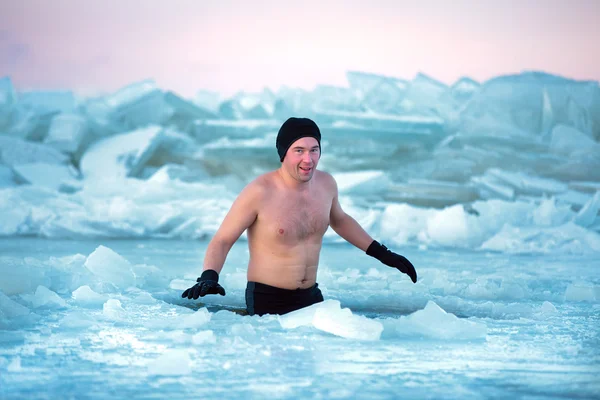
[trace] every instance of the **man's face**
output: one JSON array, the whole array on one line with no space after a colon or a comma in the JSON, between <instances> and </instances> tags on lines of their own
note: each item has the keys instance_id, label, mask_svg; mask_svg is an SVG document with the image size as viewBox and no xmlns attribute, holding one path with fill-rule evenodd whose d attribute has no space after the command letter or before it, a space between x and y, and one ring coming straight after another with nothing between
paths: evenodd
<instances>
[{"instance_id":1,"label":"man's face","mask_svg":"<svg viewBox=\"0 0 600 400\"><path fill-rule=\"evenodd\" d=\"M320 156L320 148L317 140L312 137L305 137L299 139L292 144L287 151L283 161L283 165L286 171L295 179L302 182L306 182L311 179L317 166Z\"/></svg>"}]
</instances>

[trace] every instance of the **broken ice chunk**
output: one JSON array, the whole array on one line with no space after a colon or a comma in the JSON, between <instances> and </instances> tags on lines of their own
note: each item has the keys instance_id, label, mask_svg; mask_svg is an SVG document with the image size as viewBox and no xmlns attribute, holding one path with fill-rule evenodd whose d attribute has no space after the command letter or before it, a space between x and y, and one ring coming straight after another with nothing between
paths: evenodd
<instances>
[{"instance_id":1,"label":"broken ice chunk","mask_svg":"<svg viewBox=\"0 0 600 400\"><path fill-rule=\"evenodd\" d=\"M480 90L482 84L468 77L462 77L452 85L450 89L452 97L460 104L464 104L468 100L476 93Z\"/></svg>"},{"instance_id":2,"label":"broken ice chunk","mask_svg":"<svg viewBox=\"0 0 600 400\"><path fill-rule=\"evenodd\" d=\"M11 80L9 76L6 76L0 79L0 107L6 107L14 103L16 97L13 85Z\"/></svg>"},{"instance_id":3,"label":"broken ice chunk","mask_svg":"<svg viewBox=\"0 0 600 400\"><path fill-rule=\"evenodd\" d=\"M565 294L565 300L571 302L590 302L592 303L596 301L596 291L594 285L589 284L585 283L572 283L568 285Z\"/></svg>"},{"instance_id":4,"label":"broken ice chunk","mask_svg":"<svg viewBox=\"0 0 600 400\"><path fill-rule=\"evenodd\" d=\"M109 248L105 247L101 245L90 254L85 261L84 266L99 278L106 282L110 283L121 289L135 285L135 277L133 272L131 263L127 260Z\"/></svg>"},{"instance_id":5,"label":"broken ice chunk","mask_svg":"<svg viewBox=\"0 0 600 400\"><path fill-rule=\"evenodd\" d=\"M88 307L91 306L98 306L102 304L107 300L106 296L99 294L92 290L89 286L85 285L78 288L72 294L73 299L80 305Z\"/></svg>"},{"instance_id":6,"label":"broken ice chunk","mask_svg":"<svg viewBox=\"0 0 600 400\"><path fill-rule=\"evenodd\" d=\"M61 298L53 291L44 286L39 285L33 295L29 294L20 295L22 298L31 304L35 308L63 308L67 306L66 302Z\"/></svg>"},{"instance_id":7,"label":"broken ice chunk","mask_svg":"<svg viewBox=\"0 0 600 400\"><path fill-rule=\"evenodd\" d=\"M569 188L573 190L588 193L594 194L596 191L600 191L600 182L584 181L573 181L569 183Z\"/></svg>"},{"instance_id":8,"label":"broken ice chunk","mask_svg":"<svg viewBox=\"0 0 600 400\"><path fill-rule=\"evenodd\" d=\"M599 212L600 208L600 191L597 191L593 198L589 200L573 219L576 224L584 227L588 227L594 224Z\"/></svg>"},{"instance_id":9,"label":"broken ice chunk","mask_svg":"<svg viewBox=\"0 0 600 400\"><path fill-rule=\"evenodd\" d=\"M29 142L23 140L0 135L0 146L1 158L4 164L11 166L30 163L67 164L69 160L68 156L47 145Z\"/></svg>"},{"instance_id":10,"label":"broken ice chunk","mask_svg":"<svg viewBox=\"0 0 600 400\"><path fill-rule=\"evenodd\" d=\"M580 209L593 199L593 196L587 193L581 192L574 190L568 190L568 191L556 195L555 197L558 202L569 204L575 209Z\"/></svg>"},{"instance_id":11,"label":"broken ice chunk","mask_svg":"<svg viewBox=\"0 0 600 400\"><path fill-rule=\"evenodd\" d=\"M48 132L44 142L58 150L68 153L75 153L79 148L85 137L87 130L87 123L84 117L76 114L71 114L64 113L56 115L52 118Z\"/></svg>"},{"instance_id":12,"label":"broken ice chunk","mask_svg":"<svg viewBox=\"0 0 600 400\"><path fill-rule=\"evenodd\" d=\"M0 164L0 189L2 188L13 187L18 185L17 181L14 179L16 178L12 170L8 167Z\"/></svg>"},{"instance_id":13,"label":"broken ice chunk","mask_svg":"<svg viewBox=\"0 0 600 400\"><path fill-rule=\"evenodd\" d=\"M141 171L146 163L152 156L160 144L161 138L162 127L154 125L148 127L104 139L91 146L82 157L80 167L83 174L86 178L120 177L135 176Z\"/></svg>"},{"instance_id":14,"label":"broken ice chunk","mask_svg":"<svg viewBox=\"0 0 600 400\"><path fill-rule=\"evenodd\" d=\"M149 363L148 368L148 375L159 375L172 376L185 375L191 373L191 360L187 350L181 349L172 349L168 350L156 359Z\"/></svg>"},{"instance_id":15,"label":"broken ice chunk","mask_svg":"<svg viewBox=\"0 0 600 400\"><path fill-rule=\"evenodd\" d=\"M485 175L473 177L471 179L474 184L480 189L480 196L485 199L496 198L500 198L508 200L512 200L515 196L514 189L504 184L494 177L490 175L486 174Z\"/></svg>"},{"instance_id":16,"label":"broken ice chunk","mask_svg":"<svg viewBox=\"0 0 600 400\"><path fill-rule=\"evenodd\" d=\"M408 316L397 319L386 319L384 323L386 336L388 334L403 336L422 336L435 339L454 340L462 340L485 339L487 332L487 326L482 323L459 318L453 314L448 313L432 301L428 301L424 309L416 312Z\"/></svg>"},{"instance_id":17,"label":"broken ice chunk","mask_svg":"<svg viewBox=\"0 0 600 400\"><path fill-rule=\"evenodd\" d=\"M10 124L12 111L16 98L14 88L11 81L10 77L7 76L0 79L0 132L6 130Z\"/></svg>"},{"instance_id":18,"label":"broken ice chunk","mask_svg":"<svg viewBox=\"0 0 600 400\"><path fill-rule=\"evenodd\" d=\"M346 338L362 340L379 340L384 327L381 323L373 319L368 318L364 316L354 314L347 308L341 308L338 303L337 307L321 307L316 310L313 320L313 324L315 328Z\"/></svg>"},{"instance_id":19,"label":"broken ice chunk","mask_svg":"<svg viewBox=\"0 0 600 400\"><path fill-rule=\"evenodd\" d=\"M204 343L216 343L216 336L215 336L213 331L211 330L203 330L193 335L192 339L192 343L196 345L200 345Z\"/></svg>"},{"instance_id":20,"label":"broken ice chunk","mask_svg":"<svg viewBox=\"0 0 600 400\"><path fill-rule=\"evenodd\" d=\"M10 319L22 316L28 315L30 313L30 309L14 301L7 296L0 290L0 320L4 317Z\"/></svg>"},{"instance_id":21,"label":"broken ice chunk","mask_svg":"<svg viewBox=\"0 0 600 400\"><path fill-rule=\"evenodd\" d=\"M19 93L19 104L24 106L29 109L33 110L37 113L60 112L73 112L77 105L77 101L74 95L71 91L31 91L27 92Z\"/></svg>"},{"instance_id":22,"label":"broken ice chunk","mask_svg":"<svg viewBox=\"0 0 600 400\"><path fill-rule=\"evenodd\" d=\"M60 320L60 325L62 328L78 330L84 330L96 324L97 322L93 317L81 312L74 312L68 314Z\"/></svg>"},{"instance_id":23,"label":"broken ice chunk","mask_svg":"<svg viewBox=\"0 0 600 400\"><path fill-rule=\"evenodd\" d=\"M123 309L120 301L116 299L109 299L103 306L103 314L107 317L111 319L117 319L115 320L122 319L126 315L126 311Z\"/></svg>"},{"instance_id":24,"label":"broken ice chunk","mask_svg":"<svg viewBox=\"0 0 600 400\"><path fill-rule=\"evenodd\" d=\"M193 101L197 105L202 108L214 113L218 112L219 105L223 100L220 93L201 89L197 92L195 97Z\"/></svg>"},{"instance_id":25,"label":"broken ice chunk","mask_svg":"<svg viewBox=\"0 0 600 400\"><path fill-rule=\"evenodd\" d=\"M106 103L111 107L115 108L132 102L157 89L156 83L151 79L147 79L129 84L121 88L111 95L105 98Z\"/></svg>"},{"instance_id":26,"label":"broken ice chunk","mask_svg":"<svg viewBox=\"0 0 600 400\"><path fill-rule=\"evenodd\" d=\"M361 171L336 173L334 176L338 185L339 193L348 194L372 194L386 191L391 182L390 180L384 172L375 170L376 171Z\"/></svg>"},{"instance_id":27,"label":"broken ice chunk","mask_svg":"<svg viewBox=\"0 0 600 400\"><path fill-rule=\"evenodd\" d=\"M16 175L24 181L37 186L41 186L57 190L66 185L76 177L74 168L70 166L44 163L40 162L36 163L30 163L17 165L13 166Z\"/></svg>"},{"instance_id":28,"label":"broken ice chunk","mask_svg":"<svg viewBox=\"0 0 600 400\"><path fill-rule=\"evenodd\" d=\"M158 89L149 92L129 103L120 105L118 108L112 110L110 119L126 129L133 129L146 126L153 124L164 124L173 114L174 110L166 103L164 93Z\"/></svg>"},{"instance_id":29,"label":"broken ice chunk","mask_svg":"<svg viewBox=\"0 0 600 400\"><path fill-rule=\"evenodd\" d=\"M173 113L170 118L168 123L169 127L175 125L178 129L190 132L194 125L194 121L199 120L213 119L217 117L216 113L199 105L184 99L174 93L169 91L164 96L165 101L173 108Z\"/></svg>"},{"instance_id":30,"label":"broken ice chunk","mask_svg":"<svg viewBox=\"0 0 600 400\"><path fill-rule=\"evenodd\" d=\"M540 308L539 313L546 315L554 315L558 314L558 311L555 306L551 303L545 300Z\"/></svg>"},{"instance_id":31,"label":"broken ice chunk","mask_svg":"<svg viewBox=\"0 0 600 400\"><path fill-rule=\"evenodd\" d=\"M421 206L434 207L442 207L460 203L466 203L476 200L479 196L476 189L472 186L450 182L429 180L412 179L405 183L391 185L388 192L385 194L384 199L390 201L399 201Z\"/></svg>"},{"instance_id":32,"label":"broken ice chunk","mask_svg":"<svg viewBox=\"0 0 600 400\"><path fill-rule=\"evenodd\" d=\"M494 168L492 168L485 172L501 182L510 185L519 193L533 195L547 195L565 192L569 187L565 184L555 180L530 176L523 173L509 172Z\"/></svg>"},{"instance_id":33,"label":"broken ice chunk","mask_svg":"<svg viewBox=\"0 0 600 400\"><path fill-rule=\"evenodd\" d=\"M570 126L559 124L553 128L551 136L550 150L556 153L568 155L575 152L584 151L584 152L593 151L597 154L600 152L600 146L593 138Z\"/></svg>"},{"instance_id":34,"label":"broken ice chunk","mask_svg":"<svg viewBox=\"0 0 600 400\"><path fill-rule=\"evenodd\" d=\"M326 301L309 306L278 317L281 326L285 329L290 329L303 326L311 325L320 330L339 336L351 339L366 340L379 340L383 327L380 322L360 315L356 315L346 308L341 308L339 300L327 300Z\"/></svg>"}]
</instances>

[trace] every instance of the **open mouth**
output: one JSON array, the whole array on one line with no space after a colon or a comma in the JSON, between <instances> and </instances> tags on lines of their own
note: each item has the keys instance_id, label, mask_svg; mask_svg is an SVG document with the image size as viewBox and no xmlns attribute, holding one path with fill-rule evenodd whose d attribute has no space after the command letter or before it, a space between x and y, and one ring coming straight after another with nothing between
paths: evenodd
<instances>
[{"instance_id":1,"label":"open mouth","mask_svg":"<svg viewBox=\"0 0 600 400\"><path fill-rule=\"evenodd\" d=\"M309 173L312 169L311 167L299 167L300 170L305 173Z\"/></svg>"}]
</instances>

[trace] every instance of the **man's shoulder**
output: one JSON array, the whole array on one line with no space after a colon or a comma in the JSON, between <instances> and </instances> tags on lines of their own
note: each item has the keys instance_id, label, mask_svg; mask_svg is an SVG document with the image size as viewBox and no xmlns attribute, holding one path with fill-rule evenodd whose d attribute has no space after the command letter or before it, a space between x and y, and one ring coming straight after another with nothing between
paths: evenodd
<instances>
[{"instance_id":1,"label":"man's shoulder","mask_svg":"<svg viewBox=\"0 0 600 400\"><path fill-rule=\"evenodd\" d=\"M315 174L321 178L329 181L335 181L332 175L329 173L325 171L317 169L316 171L315 169Z\"/></svg>"},{"instance_id":2,"label":"man's shoulder","mask_svg":"<svg viewBox=\"0 0 600 400\"><path fill-rule=\"evenodd\" d=\"M317 179L323 183L326 187L331 188L335 188L336 186L336 182L333 176L329 173L325 171L320 170L316 170L315 172Z\"/></svg>"},{"instance_id":3,"label":"man's shoulder","mask_svg":"<svg viewBox=\"0 0 600 400\"><path fill-rule=\"evenodd\" d=\"M273 172L267 172L255 178L245 186L244 191L248 192L259 193L263 193L273 186L274 178Z\"/></svg>"},{"instance_id":4,"label":"man's shoulder","mask_svg":"<svg viewBox=\"0 0 600 400\"><path fill-rule=\"evenodd\" d=\"M253 185L259 187L263 189L267 189L273 186L275 182L276 178L276 171L271 171L262 174L255 178L251 183Z\"/></svg>"}]
</instances>

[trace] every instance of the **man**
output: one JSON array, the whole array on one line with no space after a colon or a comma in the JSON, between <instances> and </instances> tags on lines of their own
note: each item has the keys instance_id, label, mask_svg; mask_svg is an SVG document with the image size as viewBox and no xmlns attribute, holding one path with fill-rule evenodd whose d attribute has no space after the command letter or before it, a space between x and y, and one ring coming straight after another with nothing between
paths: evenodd
<instances>
[{"instance_id":1,"label":"man","mask_svg":"<svg viewBox=\"0 0 600 400\"><path fill-rule=\"evenodd\" d=\"M292 117L283 123L278 133L276 147L282 164L280 168L260 176L246 186L235 201L207 248L204 260L203 272L194 286L184 291L182 297L193 299L209 294L225 294L224 288L217 282L229 250L246 229L250 256L247 275L246 304L249 315L282 314L323 301L323 297L316 281L319 258L323 237L329 226L345 240L383 263L409 275L413 282L417 281L416 268L404 257L392 252L376 241L350 216L343 211L338 200L337 184L330 174L316 169L321 155L321 134L317 125L310 119Z\"/></svg>"}]
</instances>

